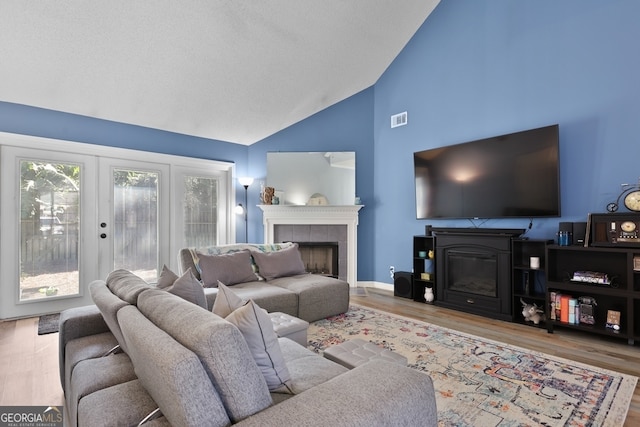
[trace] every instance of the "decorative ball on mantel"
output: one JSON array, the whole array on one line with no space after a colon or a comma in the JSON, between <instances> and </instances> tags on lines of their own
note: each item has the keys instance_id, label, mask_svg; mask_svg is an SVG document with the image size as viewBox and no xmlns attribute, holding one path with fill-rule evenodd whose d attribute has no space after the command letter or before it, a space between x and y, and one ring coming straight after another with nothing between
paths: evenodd
<instances>
[{"instance_id":1,"label":"decorative ball on mantel","mask_svg":"<svg viewBox=\"0 0 640 427\"><path fill-rule=\"evenodd\" d=\"M314 193L309 199L307 203L307 205L328 205L329 203L327 197L319 193Z\"/></svg>"}]
</instances>

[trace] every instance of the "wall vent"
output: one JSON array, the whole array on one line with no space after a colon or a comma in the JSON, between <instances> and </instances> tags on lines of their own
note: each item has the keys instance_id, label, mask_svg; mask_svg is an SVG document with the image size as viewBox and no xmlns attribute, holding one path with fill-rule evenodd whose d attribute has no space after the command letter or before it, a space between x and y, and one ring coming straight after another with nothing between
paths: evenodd
<instances>
[{"instance_id":1,"label":"wall vent","mask_svg":"<svg viewBox=\"0 0 640 427\"><path fill-rule=\"evenodd\" d=\"M408 121L408 115L406 111L401 113L397 114L391 116L391 128L399 127L400 126L406 125Z\"/></svg>"}]
</instances>

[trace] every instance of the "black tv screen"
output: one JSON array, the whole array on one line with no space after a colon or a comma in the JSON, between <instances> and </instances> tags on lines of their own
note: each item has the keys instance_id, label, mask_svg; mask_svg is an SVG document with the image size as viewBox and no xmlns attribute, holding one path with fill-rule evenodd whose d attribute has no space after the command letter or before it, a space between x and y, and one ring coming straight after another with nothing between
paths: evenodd
<instances>
[{"instance_id":1,"label":"black tv screen","mask_svg":"<svg viewBox=\"0 0 640 427\"><path fill-rule=\"evenodd\" d=\"M481 218L552 217L560 216L559 149L559 129L558 124L449 146L414 152L416 207L417 219L458 218Z\"/></svg>"}]
</instances>

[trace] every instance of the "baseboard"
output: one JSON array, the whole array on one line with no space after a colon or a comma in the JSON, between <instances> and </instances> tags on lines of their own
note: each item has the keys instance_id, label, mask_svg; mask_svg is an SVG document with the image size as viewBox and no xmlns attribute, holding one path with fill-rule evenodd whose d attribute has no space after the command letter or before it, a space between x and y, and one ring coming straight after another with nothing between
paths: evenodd
<instances>
[{"instance_id":1,"label":"baseboard","mask_svg":"<svg viewBox=\"0 0 640 427\"><path fill-rule=\"evenodd\" d=\"M394 286L395 285L382 282L372 281L359 281L358 283L358 287L362 287L375 288L387 290L393 292L394 290Z\"/></svg>"}]
</instances>

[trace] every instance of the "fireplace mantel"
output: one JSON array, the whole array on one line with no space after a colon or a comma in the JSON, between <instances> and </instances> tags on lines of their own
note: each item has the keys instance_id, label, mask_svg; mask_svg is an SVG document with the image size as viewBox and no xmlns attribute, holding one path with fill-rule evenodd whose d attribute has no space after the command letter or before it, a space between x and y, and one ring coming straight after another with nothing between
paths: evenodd
<instances>
[{"instance_id":1,"label":"fireplace mantel","mask_svg":"<svg viewBox=\"0 0 640 427\"><path fill-rule=\"evenodd\" d=\"M257 205L263 211L264 243L274 243L274 226L279 225L347 225L347 280L351 287L357 287L357 230L359 211L364 205Z\"/></svg>"}]
</instances>

